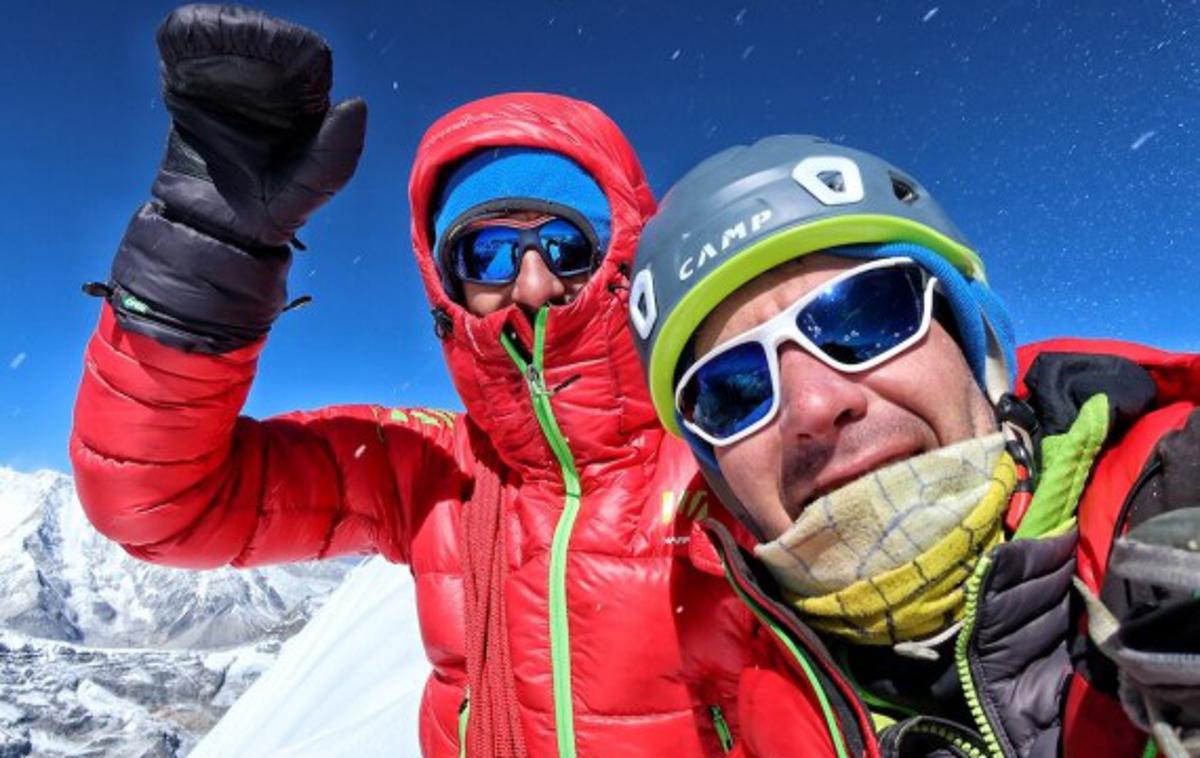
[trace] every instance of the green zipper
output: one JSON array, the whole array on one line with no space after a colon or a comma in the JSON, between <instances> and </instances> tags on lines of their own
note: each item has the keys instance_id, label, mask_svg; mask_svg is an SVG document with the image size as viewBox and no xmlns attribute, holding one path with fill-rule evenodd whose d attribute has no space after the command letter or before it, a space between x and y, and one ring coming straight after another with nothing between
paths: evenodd
<instances>
[{"instance_id":1,"label":"green zipper","mask_svg":"<svg viewBox=\"0 0 1200 758\"><path fill-rule=\"evenodd\" d=\"M988 758L987 754L982 752L971 742L961 735L933 724L921 723L913 727L912 731L921 734L930 734L940 738L970 758Z\"/></svg>"},{"instance_id":2,"label":"green zipper","mask_svg":"<svg viewBox=\"0 0 1200 758\"><path fill-rule=\"evenodd\" d=\"M580 483L571 451L555 419L550 400L551 392L546 388L543 371L545 327L549 309L542 306L535 319L532 362L526 362L507 334L501 334L501 342L510 357L526 378L530 390L533 409L540 427L560 466L565 490L564 509L557 523L552 540L549 569L549 604L552 677L556 733L560 758L573 758L576 754L571 679L571 665L566 590L567 548L580 505Z\"/></svg>"},{"instance_id":3,"label":"green zipper","mask_svg":"<svg viewBox=\"0 0 1200 758\"><path fill-rule=\"evenodd\" d=\"M788 651L800 665L810 685L816 694L838 758L848 758L848 752L845 747L841 731L826 694L808 659L786 632L779 628L772 618L741 588L733 578L727 564L723 559L722 563L729 583L735 590L744 603L749 607L756 616L783 644Z\"/></svg>"},{"instance_id":4,"label":"green zipper","mask_svg":"<svg viewBox=\"0 0 1200 758\"><path fill-rule=\"evenodd\" d=\"M731 752L733 748L734 742L731 732L720 707L716 705L709 706L709 712L723 752L727 754Z\"/></svg>"},{"instance_id":5,"label":"green zipper","mask_svg":"<svg viewBox=\"0 0 1200 758\"><path fill-rule=\"evenodd\" d=\"M975 627L979 591L983 580L991 565L990 556L983 556L966 585L965 598L964 622L956 640L955 651L956 666L963 691L973 718L986 744L990 754L996 756L1004 756L1004 752L980 700L970 666L967 649Z\"/></svg>"},{"instance_id":6,"label":"green zipper","mask_svg":"<svg viewBox=\"0 0 1200 758\"><path fill-rule=\"evenodd\" d=\"M466 758L467 754L467 733L470 709L469 687L464 693L464 697L459 707L458 722L457 730L459 743L459 758Z\"/></svg>"}]
</instances>

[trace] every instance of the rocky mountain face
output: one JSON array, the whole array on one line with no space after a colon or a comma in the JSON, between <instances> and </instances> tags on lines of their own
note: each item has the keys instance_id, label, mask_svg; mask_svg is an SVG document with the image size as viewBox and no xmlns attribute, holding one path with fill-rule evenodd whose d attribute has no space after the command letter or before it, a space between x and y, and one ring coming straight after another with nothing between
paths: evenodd
<instances>
[{"instance_id":1,"label":"rocky mountain face","mask_svg":"<svg viewBox=\"0 0 1200 758\"><path fill-rule=\"evenodd\" d=\"M247 570L192 571L154 566L134 560L92 528L84 515L68 476L48 471L26 474L0 468L0 756L183 756L244 690L274 661L282 643L300 629L349 570L351 563L335 561Z\"/></svg>"}]
</instances>

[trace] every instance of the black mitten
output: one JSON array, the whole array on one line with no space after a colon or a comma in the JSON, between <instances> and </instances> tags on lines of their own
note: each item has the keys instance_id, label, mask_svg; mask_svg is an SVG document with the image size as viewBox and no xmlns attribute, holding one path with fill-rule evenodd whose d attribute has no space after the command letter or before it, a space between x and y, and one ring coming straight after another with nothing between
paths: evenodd
<instances>
[{"instance_id":1,"label":"black mitten","mask_svg":"<svg viewBox=\"0 0 1200 758\"><path fill-rule=\"evenodd\" d=\"M123 327L185 350L221 353L261 339L284 307L291 255L288 244L310 215L351 179L363 147L367 106L361 99L350 99L330 108L331 51L314 32L253 10L232 6L192 5L173 10L158 30L164 98L172 119L166 154L152 188L152 198L133 218L117 252L106 292Z\"/></svg>"}]
</instances>

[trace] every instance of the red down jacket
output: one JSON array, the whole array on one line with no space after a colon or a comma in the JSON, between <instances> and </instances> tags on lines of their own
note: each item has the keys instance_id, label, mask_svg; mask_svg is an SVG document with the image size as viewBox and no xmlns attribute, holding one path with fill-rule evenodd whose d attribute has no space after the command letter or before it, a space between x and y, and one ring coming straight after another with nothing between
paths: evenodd
<instances>
[{"instance_id":1,"label":"red down jacket","mask_svg":"<svg viewBox=\"0 0 1200 758\"><path fill-rule=\"evenodd\" d=\"M468 104L433 124L420 146L410 183L414 247L431 304L443 313L443 348L466 414L361 405L334 407L258 420L238 416L252 381L262 343L218 356L186 354L120 328L106 305L87 350L70 446L81 501L96 527L138 558L184 567L249 566L374 551L412 566L423 640L433 668L421 707L421 749L428 756L458 755L458 711L464 700L464 629L460 515L471 490L480 430L501 460L503 518L508 540L507 627L521 721L530 755L639 756L719 755L726 724L720 708L734 699L739 675L748 661L751 619L721 578L695 571L687 559L692 519L704 509L690 452L656 423L626 324L627 273L640 227L655 205L636 157L615 125L591 105L548 95L503 95ZM603 264L575 302L549 310L540 333L514 308L483 318L473 317L445 296L430 255L429 206L440 175L448 165L477 149L505 145L538 146L567 154L593 174L612 204L612 242ZM519 367L499 339L506 327L525 348L528 366ZM687 684L679 674L685 656L710 684ZM684 614L704 620L682 640L675 619Z\"/></svg>"}]
</instances>

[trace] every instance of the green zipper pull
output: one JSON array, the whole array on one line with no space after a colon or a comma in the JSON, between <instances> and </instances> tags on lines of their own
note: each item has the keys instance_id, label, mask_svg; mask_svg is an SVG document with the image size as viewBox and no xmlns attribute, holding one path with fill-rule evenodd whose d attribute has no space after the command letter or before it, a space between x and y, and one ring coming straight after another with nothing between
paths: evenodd
<instances>
[{"instance_id":1,"label":"green zipper pull","mask_svg":"<svg viewBox=\"0 0 1200 758\"><path fill-rule=\"evenodd\" d=\"M727 754L731 752L733 748L734 742L730 729L723 715L721 708L716 705L709 706L709 712L723 752Z\"/></svg>"},{"instance_id":2,"label":"green zipper pull","mask_svg":"<svg viewBox=\"0 0 1200 758\"><path fill-rule=\"evenodd\" d=\"M526 372L526 380L529 385L531 393L538 399L546 397L550 394L545 385L543 376L536 366L530 364Z\"/></svg>"}]
</instances>

